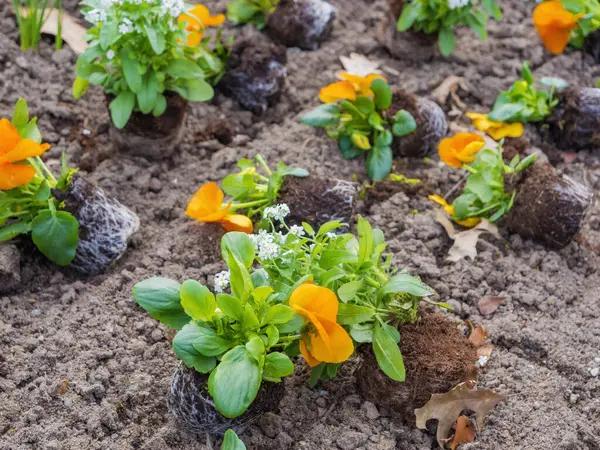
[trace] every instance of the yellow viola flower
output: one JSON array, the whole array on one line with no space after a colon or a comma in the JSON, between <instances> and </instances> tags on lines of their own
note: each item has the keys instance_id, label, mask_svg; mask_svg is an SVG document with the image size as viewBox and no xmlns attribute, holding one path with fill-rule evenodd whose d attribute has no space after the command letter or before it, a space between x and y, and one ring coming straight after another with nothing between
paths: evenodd
<instances>
[{"instance_id":1,"label":"yellow viola flower","mask_svg":"<svg viewBox=\"0 0 600 450\"><path fill-rule=\"evenodd\" d=\"M471 228L479 224L482 218L476 217L471 217L466 219L458 220L454 218L455 211L453 206L447 203L445 199L438 194L428 196L428 199L436 203L441 206L444 210L452 219L456 223L467 228Z\"/></svg>"},{"instance_id":2,"label":"yellow viola flower","mask_svg":"<svg viewBox=\"0 0 600 450\"><path fill-rule=\"evenodd\" d=\"M523 124L518 122L514 123L508 123L489 120L488 115L474 112L467 112L466 116L471 119L474 127L479 131L484 132L497 141L507 137L517 138L523 135L524 131L524 127Z\"/></svg>"},{"instance_id":3,"label":"yellow viola flower","mask_svg":"<svg viewBox=\"0 0 600 450\"><path fill-rule=\"evenodd\" d=\"M550 0L539 4L535 9L533 15L533 21L536 29L546 49L555 55L563 53L569 41L571 31L576 28L579 21L584 15L582 14L574 14L565 9L561 1L557 0Z\"/></svg>"},{"instance_id":4,"label":"yellow viola flower","mask_svg":"<svg viewBox=\"0 0 600 450\"><path fill-rule=\"evenodd\" d=\"M451 137L443 139L439 144L438 151L440 158L447 164L452 167L461 168L463 164L473 162L476 158L476 154L483 149L485 145L485 141L483 137L475 133L470 133L460 132Z\"/></svg>"},{"instance_id":5,"label":"yellow viola flower","mask_svg":"<svg viewBox=\"0 0 600 450\"><path fill-rule=\"evenodd\" d=\"M343 72L339 74L339 77L346 81L351 82L358 94L362 96L374 96L374 92L370 89L372 82L376 79L381 79L387 82L386 78L378 74L370 74L365 77L360 76L351 74L349 73Z\"/></svg>"},{"instance_id":6,"label":"yellow viola flower","mask_svg":"<svg viewBox=\"0 0 600 450\"><path fill-rule=\"evenodd\" d=\"M324 103L334 103L341 100L348 100L352 101L356 100L357 96L354 86L351 82L347 81L341 81L329 85L321 89L319 95L319 99Z\"/></svg>"},{"instance_id":7,"label":"yellow viola flower","mask_svg":"<svg viewBox=\"0 0 600 450\"><path fill-rule=\"evenodd\" d=\"M187 46L198 46L202 40L204 31L206 27L213 27L220 26L225 20L225 15L218 14L212 17L207 7L201 4L197 4L194 8L187 12L182 14L178 18L178 23L185 22L186 24L186 31L188 31L187 40Z\"/></svg>"}]
</instances>

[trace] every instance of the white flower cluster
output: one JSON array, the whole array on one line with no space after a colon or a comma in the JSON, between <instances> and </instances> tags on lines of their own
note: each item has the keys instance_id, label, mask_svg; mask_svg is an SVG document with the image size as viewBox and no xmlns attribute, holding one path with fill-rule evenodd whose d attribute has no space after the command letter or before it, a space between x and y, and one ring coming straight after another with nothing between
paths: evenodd
<instances>
[{"instance_id":1,"label":"white flower cluster","mask_svg":"<svg viewBox=\"0 0 600 450\"><path fill-rule=\"evenodd\" d=\"M218 273L214 277L214 288L215 292L219 293L223 293L228 287L230 282L230 271L223 271Z\"/></svg>"},{"instance_id":2,"label":"white flower cluster","mask_svg":"<svg viewBox=\"0 0 600 450\"><path fill-rule=\"evenodd\" d=\"M162 9L165 14L169 13L172 17L176 18L186 10L185 5L183 0L162 0Z\"/></svg>"},{"instance_id":3,"label":"white flower cluster","mask_svg":"<svg viewBox=\"0 0 600 450\"><path fill-rule=\"evenodd\" d=\"M451 10L455 10L455 9L467 6L469 4L470 0L448 0L448 5Z\"/></svg>"},{"instance_id":4,"label":"white flower cluster","mask_svg":"<svg viewBox=\"0 0 600 450\"><path fill-rule=\"evenodd\" d=\"M270 218L276 221L282 222L286 216L288 216L290 212L288 205L284 204L280 204L272 206L265 208L263 214L263 218L268 219Z\"/></svg>"},{"instance_id":5,"label":"white flower cluster","mask_svg":"<svg viewBox=\"0 0 600 450\"><path fill-rule=\"evenodd\" d=\"M304 236L305 235L305 231L303 227L298 225L292 225L289 230L290 234L300 237Z\"/></svg>"},{"instance_id":6,"label":"white flower cluster","mask_svg":"<svg viewBox=\"0 0 600 450\"><path fill-rule=\"evenodd\" d=\"M259 259L264 260L268 260L276 258L280 252L280 244L284 237L281 233L275 233L273 234L269 233L265 230L260 230L258 234L250 235L250 238L253 242Z\"/></svg>"},{"instance_id":7,"label":"white flower cluster","mask_svg":"<svg viewBox=\"0 0 600 450\"><path fill-rule=\"evenodd\" d=\"M109 49L106 54L107 59L110 60L114 59L115 56L115 52L111 49Z\"/></svg>"},{"instance_id":8,"label":"white flower cluster","mask_svg":"<svg viewBox=\"0 0 600 450\"><path fill-rule=\"evenodd\" d=\"M105 11L101 9L94 9L90 11L89 11L86 16L86 20L91 23L96 24L100 22L105 22L107 18L107 16L106 11Z\"/></svg>"},{"instance_id":9,"label":"white flower cluster","mask_svg":"<svg viewBox=\"0 0 600 450\"><path fill-rule=\"evenodd\" d=\"M131 20L127 18L123 18L123 22L119 25L118 29L120 34L126 34L132 32L134 29L133 24Z\"/></svg>"}]
</instances>

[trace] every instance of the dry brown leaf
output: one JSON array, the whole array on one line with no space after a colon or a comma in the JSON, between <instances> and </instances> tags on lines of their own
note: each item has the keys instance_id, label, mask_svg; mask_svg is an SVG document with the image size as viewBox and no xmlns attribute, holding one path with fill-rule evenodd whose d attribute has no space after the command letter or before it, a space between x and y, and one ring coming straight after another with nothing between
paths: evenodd
<instances>
[{"instance_id":1,"label":"dry brown leaf","mask_svg":"<svg viewBox=\"0 0 600 450\"><path fill-rule=\"evenodd\" d=\"M81 54L88 48L88 43L83 39L87 31L78 21L67 13L63 13L62 22L62 38L77 55ZM58 32L59 14L57 9L51 9L48 18L41 28L42 33L56 36ZM22 8L24 14L27 14L27 8Z\"/></svg>"},{"instance_id":2,"label":"dry brown leaf","mask_svg":"<svg viewBox=\"0 0 600 450\"><path fill-rule=\"evenodd\" d=\"M494 348L494 346L490 344L486 344L488 345L483 345L478 348L477 351L477 355L479 358L483 357L490 358Z\"/></svg>"},{"instance_id":3,"label":"dry brown leaf","mask_svg":"<svg viewBox=\"0 0 600 450\"><path fill-rule=\"evenodd\" d=\"M362 54L352 53L348 57L344 56L340 56L340 60L346 72L358 76L364 77L370 74L380 74L381 72L379 69L380 62L370 60Z\"/></svg>"},{"instance_id":4,"label":"dry brown leaf","mask_svg":"<svg viewBox=\"0 0 600 450\"><path fill-rule=\"evenodd\" d=\"M505 299L504 297L496 296L485 296L478 301L478 308L481 314L488 315L494 313L502 303L504 303Z\"/></svg>"},{"instance_id":5,"label":"dry brown leaf","mask_svg":"<svg viewBox=\"0 0 600 450\"><path fill-rule=\"evenodd\" d=\"M453 75L450 75L442 81L442 83L430 94L434 101L440 105L445 105L447 101L449 96L452 95L453 100L457 103L458 106L462 108L464 104L461 102L456 93L458 87L465 89L464 82L464 78Z\"/></svg>"},{"instance_id":6,"label":"dry brown leaf","mask_svg":"<svg viewBox=\"0 0 600 450\"><path fill-rule=\"evenodd\" d=\"M457 420L463 410L470 410L476 412L477 428L481 431L486 416L499 402L503 400L503 396L491 390L483 389L470 389L466 383L461 383L449 392L442 394L433 394L428 402L421 408L415 410L417 428L426 429L426 421L437 418L438 422L436 438L440 447L444 448L443 442L449 434L452 427Z\"/></svg>"},{"instance_id":7,"label":"dry brown leaf","mask_svg":"<svg viewBox=\"0 0 600 450\"><path fill-rule=\"evenodd\" d=\"M456 449L460 443L470 443L474 441L475 437L475 431L469 418L462 415L458 417L456 425L455 432L450 448L452 450L456 450Z\"/></svg>"},{"instance_id":8,"label":"dry brown leaf","mask_svg":"<svg viewBox=\"0 0 600 450\"><path fill-rule=\"evenodd\" d=\"M473 325L470 321L467 321L472 329L469 339L471 342L477 346L480 346L484 344L488 337L488 334L482 324L474 328Z\"/></svg>"}]
</instances>

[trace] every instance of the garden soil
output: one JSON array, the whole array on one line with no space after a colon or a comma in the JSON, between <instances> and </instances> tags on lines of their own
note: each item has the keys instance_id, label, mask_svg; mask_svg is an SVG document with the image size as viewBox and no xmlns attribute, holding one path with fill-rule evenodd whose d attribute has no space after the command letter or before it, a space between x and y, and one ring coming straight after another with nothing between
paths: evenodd
<instances>
[{"instance_id":1,"label":"garden soil","mask_svg":"<svg viewBox=\"0 0 600 450\"><path fill-rule=\"evenodd\" d=\"M140 216L141 226L125 256L106 273L86 278L48 263L25 241L15 243L21 253L20 283L14 292L0 296L0 450L127 450L205 450L219 446L177 427L167 408L167 393L178 362L170 348L168 332L133 302L130 293L134 283L154 275L212 283L213 275L224 268L217 258L220 229L193 223L183 215L187 201L202 182L222 180L239 158L261 153L271 165L280 160L308 169L314 176L364 180L363 161L343 161L332 139L298 122L300 115L318 104L317 93L342 69L338 57L355 51L378 61L391 84L428 97L451 74L464 79L457 94L470 110L487 111L498 93L516 79L523 60L530 60L536 76L559 76L578 86L593 86L600 72L592 57L570 50L558 57L545 52L530 21L534 1L500 0L506 18L500 23L490 22L488 41L480 42L469 30L460 30L455 55L419 63L392 59L375 38L387 14L386 0L332 0L339 11L331 39L314 53L288 49L288 82L279 104L258 118L219 93L212 103L190 105L184 142L173 156L157 163L113 152L108 141L109 120L102 91L95 87L78 103L70 97L76 56L67 48L54 54L49 38L42 43L39 55L20 53L16 23L5 1L0 4L0 116L8 117L17 98L26 97L47 141L53 145L46 158L55 169L64 150L87 178L97 183ZM457 171L443 166L434 154L430 159L397 160L396 173L423 179L423 189L389 190L390 195L369 196L376 201L358 204L360 212L384 231L396 264L423 278L454 308L450 317L458 322L467 318L486 327L495 350L479 377L480 386L500 392L507 398L492 411L476 441L461 448L482 450L515 449L600 449L600 275L597 268L600 249L600 209L595 202L579 237L562 251L554 251L501 229L502 239L483 237L475 261L444 262L451 241L432 217L434 207L424 196L432 191L445 193L460 179ZM328 382L312 390L306 386L307 368L300 362L295 375L286 380L285 396L277 413L269 413L242 435L249 449L259 450L423 450L437 448L433 432L406 426L387 411L361 399L355 388L357 362L348 364L335 384ZM561 170L598 193L600 186L599 152L559 152L546 139L545 130L527 126L531 146L545 151ZM208 129L223 121L230 123L233 139L228 145L206 139ZM481 316L477 301L488 294L506 299L493 315ZM470 125L450 103L445 106L452 130ZM225 1L209 2L212 11L224 11ZM3 251L0 261L9 267L12 251ZM73 13L74 1L66 2Z\"/></svg>"}]
</instances>

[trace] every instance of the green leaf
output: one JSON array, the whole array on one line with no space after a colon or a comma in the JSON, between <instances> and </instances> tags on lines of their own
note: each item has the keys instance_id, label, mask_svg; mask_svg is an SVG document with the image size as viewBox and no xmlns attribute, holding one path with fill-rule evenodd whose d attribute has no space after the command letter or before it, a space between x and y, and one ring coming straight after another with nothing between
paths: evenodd
<instances>
[{"instance_id":1,"label":"green leaf","mask_svg":"<svg viewBox=\"0 0 600 450\"><path fill-rule=\"evenodd\" d=\"M392 127L392 132L395 136L400 137L407 135L415 131L417 127L416 121L412 115L408 111L404 110L399 110L395 116L395 121Z\"/></svg>"},{"instance_id":2,"label":"green leaf","mask_svg":"<svg viewBox=\"0 0 600 450\"><path fill-rule=\"evenodd\" d=\"M137 93L140 91L142 84L142 77L140 73L137 60L130 55L134 52L128 47L124 47L126 48L122 48L119 54L121 59L122 66L125 79L130 89L133 93Z\"/></svg>"},{"instance_id":3,"label":"green leaf","mask_svg":"<svg viewBox=\"0 0 600 450\"><path fill-rule=\"evenodd\" d=\"M158 117L163 115L166 110L167 106L167 101L166 97L162 94L159 94L157 97L154 109L153 109L152 113L154 117Z\"/></svg>"},{"instance_id":4,"label":"green leaf","mask_svg":"<svg viewBox=\"0 0 600 450\"><path fill-rule=\"evenodd\" d=\"M215 331L207 327L199 327L196 331L198 335L191 345L201 354L208 357L218 356L228 351L233 346L233 342L216 335Z\"/></svg>"},{"instance_id":5,"label":"green leaf","mask_svg":"<svg viewBox=\"0 0 600 450\"><path fill-rule=\"evenodd\" d=\"M90 85L90 81L79 76L77 76L73 84L72 91L72 95L75 100L79 100L87 91Z\"/></svg>"},{"instance_id":6,"label":"green leaf","mask_svg":"<svg viewBox=\"0 0 600 450\"><path fill-rule=\"evenodd\" d=\"M376 359L381 370L393 380L401 382L405 380L405 369L402 355L398 346L394 339L379 326L379 324L376 324L374 329L372 346Z\"/></svg>"},{"instance_id":7,"label":"green leaf","mask_svg":"<svg viewBox=\"0 0 600 450\"><path fill-rule=\"evenodd\" d=\"M341 110L339 105L334 103L332 104L324 104L319 106L303 116L300 120L303 124L314 127L324 127L335 126L339 123Z\"/></svg>"},{"instance_id":8,"label":"green leaf","mask_svg":"<svg viewBox=\"0 0 600 450\"><path fill-rule=\"evenodd\" d=\"M295 313L293 309L288 306L281 304L277 304L270 307L261 323L262 325L271 324L282 324L286 323L291 320Z\"/></svg>"},{"instance_id":9,"label":"green leaf","mask_svg":"<svg viewBox=\"0 0 600 450\"><path fill-rule=\"evenodd\" d=\"M120 34L118 32L118 24L117 20L109 20L101 24L102 26L100 32L100 45L104 51L108 50L109 46L115 42L120 38Z\"/></svg>"},{"instance_id":10,"label":"green leaf","mask_svg":"<svg viewBox=\"0 0 600 450\"><path fill-rule=\"evenodd\" d=\"M155 108L159 92L159 83L153 70L149 70L144 76L140 89L137 95L138 104L140 109L143 114L150 114Z\"/></svg>"},{"instance_id":11,"label":"green leaf","mask_svg":"<svg viewBox=\"0 0 600 450\"><path fill-rule=\"evenodd\" d=\"M255 257L255 249L251 239L246 233L240 232L228 232L223 237L221 241L222 258L227 262L228 251L235 257L248 269L253 264Z\"/></svg>"},{"instance_id":12,"label":"green leaf","mask_svg":"<svg viewBox=\"0 0 600 450\"><path fill-rule=\"evenodd\" d=\"M221 450L247 450L246 447L242 441L232 429L229 429L225 432L223 441L221 446Z\"/></svg>"},{"instance_id":13,"label":"green leaf","mask_svg":"<svg viewBox=\"0 0 600 450\"><path fill-rule=\"evenodd\" d=\"M294 370L294 365L290 358L286 355L282 353L276 352L272 352L267 355L265 359L265 365L264 369L267 374L273 377L279 377L279 378L291 375Z\"/></svg>"},{"instance_id":14,"label":"green leaf","mask_svg":"<svg viewBox=\"0 0 600 450\"><path fill-rule=\"evenodd\" d=\"M354 103L358 110L362 112L363 114L368 115L375 111L375 105L374 101L370 98L366 96L358 96L354 102Z\"/></svg>"},{"instance_id":15,"label":"green leaf","mask_svg":"<svg viewBox=\"0 0 600 450\"><path fill-rule=\"evenodd\" d=\"M247 330L255 329L259 327L259 321L253 308L250 303L246 303L244 307L244 313L242 321L243 327L246 331Z\"/></svg>"},{"instance_id":16,"label":"green leaf","mask_svg":"<svg viewBox=\"0 0 600 450\"><path fill-rule=\"evenodd\" d=\"M196 102L203 102L212 99L214 95L214 89L204 79L199 78L197 79L190 79L186 80L180 85L173 87L173 90L178 93L184 98L189 101Z\"/></svg>"},{"instance_id":17,"label":"green leaf","mask_svg":"<svg viewBox=\"0 0 600 450\"><path fill-rule=\"evenodd\" d=\"M31 230L31 226L29 223L22 221L17 221L19 222L14 222L7 226L0 228L0 242L8 241L22 234L28 234Z\"/></svg>"},{"instance_id":18,"label":"green leaf","mask_svg":"<svg viewBox=\"0 0 600 450\"><path fill-rule=\"evenodd\" d=\"M296 313L289 321L283 324L277 326L279 333L284 334L296 332L302 328L306 322L304 317Z\"/></svg>"},{"instance_id":19,"label":"green leaf","mask_svg":"<svg viewBox=\"0 0 600 450\"><path fill-rule=\"evenodd\" d=\"M406 273L399 273L391 278L383 287L382 294L397 293L407 293L414 296L419 297L434 295L435 291L430 287L416 278Z\"/></svg>"},{"instance_id":20,"label":"green leaf","mask_svg":"<svg viewBox=\"0 0 600 450\"><path fill-rule=\"evenodd\" d=\"M151 317L170 327L180 330L190 321L190 318L185 312L180 302L180 291L181 285L176 281L171 279L159 277L154 277L137 283L133 288L132 295L137 304L149 313Z\"/></svg>"},{"instance_id":21,"label":"green leaf","mask_svg":"<svg viewBox=\"0 0 600 450\"><path fill-rule=\"evenodd\" d=\"M526 60L523 64L521 72L522 77L525 82L530 85L534 84L535 81L532 73L529 66L529 62Z\"/></svg>"},{"instance_id":22,"label":"green leaf","mask_svg":"<svg viewBox=\"0 0 600 450\"><path fill-rule=\"evenodd\" d=\"M134 109L136 97L134 93L129 91L122 91L110 104L109 108L111 113L111 117L114 124L119 130L125 127Z\"/></svg>"},{"instance_id":23,"label":"green leaf","mask_svg":"<svg viewBox=\"0 0 600 450\"><path fill-rule=\"evenodd\" d=\"M260 367L254 358L249 355L244 346L238 345L224 355L220 363L212 372L209 378L208 385L209 392L213 399L217 410L224 416L231 419L242 415L254 400L260 388L262 376Z\"/></svg>"},{"instance_id":24,"label":"green leaf","mask_svg":"<svg viewBox=\"0 0 600 450\"><path fill-rule=\"evenodd\" d=\"M279 330L275 325L268 325L265 329L265 334L266 332L268 342L267 343L267 347L270 347L269 348L274 346L278 343L280 335Z\"/></svg>"},{"instance_id":25,"label":"green leaf","mask_svg":"<svg viewBox=\"0 0 600 450\"><path fill-rule=\"evenodd\" d=\"M214 314L216 307L215 295L206 287L194 280L186 280L181 286L180 293L181 305L188 316L190 316L193 320L197 320L206 322L211 320Z\"/></svg>"},{"instance_id":26,"label":"green leaf","mask_svg":"<svg viewBox=\"0 0 600 450\"><path fill-rule=\"evenodd\" d=\"M43 210L35 217L31 223L31 233L32 239L37 248L49 259L60 266L66 266L72 262L75 257L79 241L78 236L79 224L73 215L64 211L57 211Z\"/></svg>"},{"instance_id":27,"label":"green leaf","mask_svg":"<svg viewBox=\"0 0 600 450\"><path fill-rule=\"evenodd\" d=\"M259 364L259 366L264 366L265 350L265 345L262 339L258 336L254 336L246 343L245 347L248 352Z\"/></svg>"},{"instance_id":28,"label":"green leaf","mask_svg":"<svg viewBox=\"0 0 600 450\"><path fill-rule=\"evenodd\" d=\"M373 318L374 314L374 310L368 307L348 304L341 303L338 310L337 321L340 325L350 325L359 324L367 322Z\"/></svg>"},{"instance_id":29,"label":"green leaf","mask_svg":"<svg viewBox=\"0 0 600 450\"><path fill-rule=\"evenodd\" d=\"M440 51L443 56L449 56L453 51L455 47L456 43L456 38L453 30L449 28L440 28L438 36L438 43Z\"/></svg>"},{"instance_id":30,"label":"green leaf","mask_svg":"<svg viewBox=\"0 0 600 450\"><path fill-rule=\"evenodd\" d=\"M356 253L350 250L340 249L325 249L321 257L320 262L320 266L324 269L326 269L346 263L354 263L358 262L358 257Z\"/></svg>"},{"instance_id":31,"label":"green leaf","mask_svg":"<svg viewBox=\"0 0 600 450\"><path fill-rule=\"evenodd\" d=\"M204 73L197 63L191 60L183 59L172 59L169 63L166 69L166 73L176 79L196 79L204 81Z\"/></svg>"},{"instance_id":32,"label":"green leaf","mask_svg":"<svg viewBox=\"0 0 600 450\"><path fill-rule=\"evenodd\" d=\"M546 86L550 87L554 87L558 89L565 89L569 84L567 81L561 78L555 77L544 77L540 79L540 83Z\"/></svg>"},{"instance_id":33,"label":"green leaf","mask_svg":"<svg viewBox=\"0 0 600 450\"><path fill-rule=\"evenodd\" d=\"M525 158L516 166L515 170L516 174L522 171L531 165L535 162L537 158L537 153L532 153L534 154L529 155Z\"/></svg>"},{"instance_id":34,"label":"green leaf","mask_svg":"<svg viewBox=\"0 0 600 450\"><path fill-rule=\"evenodd\" d=\"M201 373L208 373L214 369L216 365L216 358L204 356L194 348L193 343L200 335L202 327L193 322L187 324L178 332L173 340L172 346L175 353L188 368L192 368Z\"/></svg>"},{"instance_id":35,"label":"green leaf","mask_svg":"<svg viewBox=\"0 0 600 450\"><path fill-rule=\"evenodd\" d=\"M374 102L376 107L378 111L387 110L391 106L392 100L392 91L388 83L382 79L376 77L372 82L370 87L374 94Z\"/></svg>"},{"instance_id":36,"label":"green leaf","mask_svg":"<svg viewBox=\"0 0 600 450\"><path fill-rule=\"evenodd\" d=\"M252 20L253 17L261 12L261 9L256 4L248 2L247 0L234 0L228 2L227 7L227 18L236 25L247 23Z\"/></svg>"},{"instance_id":37,"label":"green leaf","mask_svg":"<svg viewBox=\"0 0 600 450\"><path fill-rule=\"evenodd\" d=\"M403 4L405 5L403 9L397 24L397 29L402 32L406 31L412 27L418 17L420 16L423 6L421 2L415 2L405 3Z\"/></svg>"},{"instance_id":38,"label":"green leaf","mask_svg":"<svg viewBox=\"0 0 600 450\"><path fill-rule=\"evenodd\" d=\"M247 301L253 289L252 280L248 271L243 262L242 262L233 254L231 249L222 247L223 254L223 258L228 266L230 273L230 285L232 293L243 302Z\"/></svg>"},{"instance_id":39,"label":"green leaf","mask_svg":"<svg viewBox=\"0 0 600 450\"><path fill-rule=\"evenodd\" d=\"M40 132L37 126L37 118L33 118L28 124L21 128L19 130L20 137L24 139L29 139L37 143L41 143L42 137Z\"/></svg>"},{"instance_id":40,"label":"green leaf","mask_svg":"<svg viewBox=\"0 0 600 450\"><path fill-rule=\"evenodd\" d=\"M373 233L372 228L369 222L361 216L358 216L357 229L359 244L359 250L358 254L359 258L359 263L365 262L370 259L373 249Z\"/></svg>"},{"instance_id":41,"label":"green leaf","mask_svg":"<svg viewBox=\"0 0 600 450\"><path fill-rule=\"evenodd\" d=\"M490 120L504 122L509 122L518 119L519 115L525 107L525 105L518 103L505 103L498 106L495 105L488 117Z\"/></svg>"},{"instance_id":42,"label":"green leaf","mask_svg":"<svg viewBox=\"0 0 600 450\"><path fill-rule=\"evenodd\" d=\"M465 189L476 194L483 203L487 203L491 201L494 197L494 191L488 182L483 173L475 173L477 174L472 174L468 177L465 185Z\"/></svg>"},{"instance_id":43,"label":"green leaf","mask_svg":"<svg viewBox=\"0 0 600 450\"><path fill-rule=\"evenodd\" d=\"M317 237L320 237L334 230L343 226L345 225L340 221L338 220L332 220L334 221L327 222L320 227L317 233Z\"/></svg>"},{"instance_id":44,"label":"green leaf","mask_svg":"<svg viewBox=\"0 0 600 450\"><path fill-rule=\"evenodd\" d=\"M26 126L29 121L29 112L27 103L25 99L21 98L16 103L14 108L11 122L14 127L18 129L22 127Z\"/></svg>"},{"instance_id":45,"label":"green leaf","mask_svg":"<svg viewBox=\"0 0 600 450\"><path fill-rule=\"evenodd\" d=\"M243 320L244 313L244 309L242 304L239 299L230 295L226 294L218 294L216 298L217 304L219 308L224 314L233 319L239 322Z\"/></svg>"},{"instance_id":46,"label":"green leaf","mask_svg":"<svg viewBox=\"0 0 600 450\"><path fill-rule=\"evenodd\" d=\"M156 28L145 23L144 28L148 37L148 39L154 52L158 55L162 54L165 49L165 37L160 28Z\"/></svg>"},{"instance_id":47,"label":"green leaf","mask_svg":"<svg viewBox=\"0 0 600 450\"><path fill-rule=\"evenodd\" d=\"M391 147L374 147L368 152L367 161L367 172L370 178L374 181L380 181L385 179L391 171L393 158Z\"/></svg>"},{"instance_id":48,"label":"green leaf","mask_svg":"<svg viewBox=\"0 0 600 450\"><path fill-rule=\"evenodd\" d=\"M358 292L362 287L363 283L362 279L358 279L360 280L355 280L344 284L339 288L337 292L338 296L342 301L346 303L352 301L356 296ZM342 269L342 273L345 277L345 271L344 273Z\"/></svg>"},{"instance_id":49,"label":"green leaf","mask_svg":"<svg viewBox=\"0 0 600 450\"><path fill-rule=\"evenodd\" d=\"M355 324L351 326L350 333L351 336L354 341L360 343L367 343L372 342L373 336L373 323L367 323L365 324Z\"/></svg>"},{"instance_id":50,"label":"green leaf","mask_svg":"<svg viewBox=\"0 0 600 450\"><path fill-rule=\"evenodd\" d=\"M40 185L38 189L32 199L36 202L44 202L48 201L51 195L51 188L49 182L45 179Z\"/></svg>"},{"instance_id":51,"label":"green leaf","mask_svg":"<svg viewBox=\"0 0 600 450\"><path fill-rule=\"evenodd\" d=\"M338 147L344 159L353 159L363 154L364 151L356 147L352 141L351 137L347 135L343 135L338 142Z\"/></svg>"}]
</instances>

